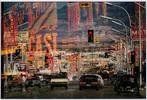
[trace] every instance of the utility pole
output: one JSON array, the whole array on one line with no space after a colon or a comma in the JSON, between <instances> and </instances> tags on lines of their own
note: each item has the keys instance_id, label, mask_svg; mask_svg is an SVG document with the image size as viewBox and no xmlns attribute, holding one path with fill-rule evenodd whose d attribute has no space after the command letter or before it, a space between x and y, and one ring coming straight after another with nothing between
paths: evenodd
<instances>
[{"instance_id":1,"label":"utility pole","mask_svg":"<svg viewBox=\"0 0 147 100\"><path fill-rule=\"evenodd\" d=\"M140 13L141 15L140 10L140 5L139 8L139 33L140 41L139 39L140 49L140 54L139 52L140 58L139 56L140 60L138 61L140 61L139 65L140 63L140 87L142 84L142 61L141 63L142 55L142 51L141 47L142 49L141 43L142 39L141 41L141 17ZM140 4L140 3L139 2L139 4Z\"/></svg>"}]
</instances>

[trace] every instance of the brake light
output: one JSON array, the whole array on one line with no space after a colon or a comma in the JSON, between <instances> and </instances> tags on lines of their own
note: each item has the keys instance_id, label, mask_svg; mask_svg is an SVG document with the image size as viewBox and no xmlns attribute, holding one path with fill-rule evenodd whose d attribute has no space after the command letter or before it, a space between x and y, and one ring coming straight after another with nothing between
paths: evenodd
<instances>
[{"instance_id":1,"label":"brake light","mask_svg":"<svg viewBox=\"0 0 147 100\"><path fill-rule=\"evenodd\" d=\"M91 82L91 84L97 84L97 82Z\"/></svg>"},{"instance_id":2,"label":"brake light","mask_svg":"<svg viewBox=\"0 0 147 100\"><path fill-rule=\"evenodd\" d=\"M80 84L86 84L86 82L80 82Z\"/></svg>"}]
</instances>

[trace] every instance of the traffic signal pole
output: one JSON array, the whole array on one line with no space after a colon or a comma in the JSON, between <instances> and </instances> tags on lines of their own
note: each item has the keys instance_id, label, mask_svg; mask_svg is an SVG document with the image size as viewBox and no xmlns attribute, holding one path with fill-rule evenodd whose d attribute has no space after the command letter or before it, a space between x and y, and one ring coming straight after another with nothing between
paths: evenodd
<instances>
[{"instance_id":1,"label":"traffic signal pole","mask_svg":"<svg viewBox=\"0 0 147 100\"><path fill-rule=\"evenodd\" d=\"M140 42L139 40L140 47L140 51L139 49L140 53L139 52L140 58L139 56L140 60L140 64L139 62L140 66L140 73L139 71L140 75L139 73L140 77L140 88L142 84L142 61L141 63L142 59L141 61L142 57L142 51L141 47L142 49L141 43L142 39L141 41L141 18L140 14L141 16L140 9L140 5L139 7L139 34L140 40L139 38ZM140 4L140 3L139 2L139 4Z\"/></svg>"}]
</instances>

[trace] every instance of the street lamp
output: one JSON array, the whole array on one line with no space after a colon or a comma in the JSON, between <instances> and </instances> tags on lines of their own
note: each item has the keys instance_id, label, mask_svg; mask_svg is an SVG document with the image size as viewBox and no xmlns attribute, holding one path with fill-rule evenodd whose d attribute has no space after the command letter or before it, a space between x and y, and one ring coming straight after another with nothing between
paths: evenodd
<instances>
[{"instance_id":1,"label":"street lamp","mask_svg":"<svg viewBox=\"0 0 147 100\"><path fill-rule=\"evenodd\" d=\"M125 11L128 17L130 26L128 27L131 27L131 20L130 16L127 10L124 8L118 5L113 4L108 2L105 3L108 4L108 5L117 7ZM131 28L130 29L130 34L131 32Z\"/></svg>"},{"instance_id":2,"label":"street lamp","mask_svg":"<svg viewBox=\"0 0 147 100\"><path fill-rule=\"evenodd\" d=\"M101 16L102 18L109 19L109 20L112 20L113 23L114 23L121 26L124 26L126 31L126 37L128 37L128 35L127 35L127 27L123 21L120 20L115 18L109 17L108 16ZM119 22L116 21L119 21ZM120 23L119 23L120 22Z\"/></svg>"},{"instance_id":3,"label":"street lamp","mask_svg":"<svg viewBox=\"0 0 147 100\"><path fill-rule=\"evenodd\" d=\"M131 19L129 14L127 10L124 8L118 5L113 4L109 2L106 2L107 5L114 6L119 8L123 10L123 12L124 10L127 15L129 20L129 21L130 26L129 24L130 31L130 35L131 33ZM131 42L131 48L132 46L132 40ZM132 49L133 49L133 48L132 47Z\"/></svg>"},{"instance_id":4,"label":"street lamp","mask_svg":"<svg viewBox=\"0 0 147 100\"><path fill-rule=\"evenodd\" d=\"M144 8L145 10L145 7L141 5L140 6L140 2L138 3L134 3L137 4L139 7L139 27L138 25L139 29L140 36L139 34L140 41L139 39L140 48L139 52L140 58L139 56L140 60L139 58L140 66L140 87L142 84L142 65L141 60L142 62L141 58L142 60L142 52L141 47L142 49L141 43L142 39L141 41L141 16L140 7Z\"/></svg>"},{"instance_id":5,"label":"street lamp","mask_svg":"<svg viewBox=\"0 0 147 100\"><path fill-rule=\"evenodd\" d=\"M100 16L103 18L107 19L112 20L112 22L118 25L123 26L125 27L126 31L126 40L127 38L130 39L128 35L127 34L127 28L123 21L122 21L118 19L113 18L106 16ZM125 53L126 57L125 55L126 61L126 65L128 61L128 57L127 53L128 49L129 48L125 47ZM120 21L122 23L119 23ZM119 22L117 22L118 20Z\"/></svg>"},{"instance_id":6,"label":"street lamp","mask_svg":"<svg viewBox=\"0 0 147 100\"><path fill-rule=\"evenodd\" d=\"M127 27L123 21L120 20L115 18L112 18L107 16L101 16L102 18L109 19L109 20L112 20L113 23L117 24L117 25L124 26L125 27L126 33L125 34L126 34L126 38L128 38L130 40L131 38L127 35ZM119 22L116 22L119 21ZM121 22L119 23L119 22Z\"/></svg>"},{"instance_id":7,"label":"street lamp","mask_svg":"<svg viewBox=\"0 0 147 100\"><path fill-rule=\"evenodd\" d=\"M143 6L139 3L134 3L141 7L145 9L147 8Z\"/></svg>"}]
</instances>

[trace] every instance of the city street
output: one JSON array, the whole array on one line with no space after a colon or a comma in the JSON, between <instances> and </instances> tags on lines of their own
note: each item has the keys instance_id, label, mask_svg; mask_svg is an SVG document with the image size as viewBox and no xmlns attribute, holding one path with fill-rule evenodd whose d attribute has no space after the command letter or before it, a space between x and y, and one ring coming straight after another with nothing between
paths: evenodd
<instances>
[{"instance_id":1,"label":"city street","mask_svg":"<svg viewBox=\"0 0 147 100\"><path fill-rule=\"evenodd\" d=\"M26 99L57 99L61 98L66 99L74 98L85 99L114 99L124 99L129 98L134 99L139 98L146 98L146 2L135 2L137 1L130 2L126 1L122 2L101 1L91 2L82 1L70 2L59 2L55 1L49 2L12 2L2 1L1 4L2 25L1 43L1 98Z\"/></svg>"},{"instance_id":2,"label":"city street","mask_svg":"<svg viewBox=\"0 0 147 100\"><path fill-rule=\"evenodd\" d=\"M5 92L4 98L30 98L35 99L33 98L37 99L42 98L40 99L45 98L54 98L52 99L59 98L77 98L81 99L86 98L84 99L97 98L104 98L108 99L113 98L133 98L131 99L136 98L134 99L139 98L143 98L142 96L133 94L134 93L123 93L118 95L115 91L114 93L113 86L109 84L109 83L105 81L106 85L105 84L104 88L98 90L92 89L87 89L79 90L78 84L77 81L75 85L75 81L73 85L71 82L68 89L66 89L61 87L57 87L52 90L51 91L50 87L44 86L40 88L36 87L29 87L27 91L25 92L20 91L22 90L14 89L10 92Z\"/></svg>"}]
</instances>

